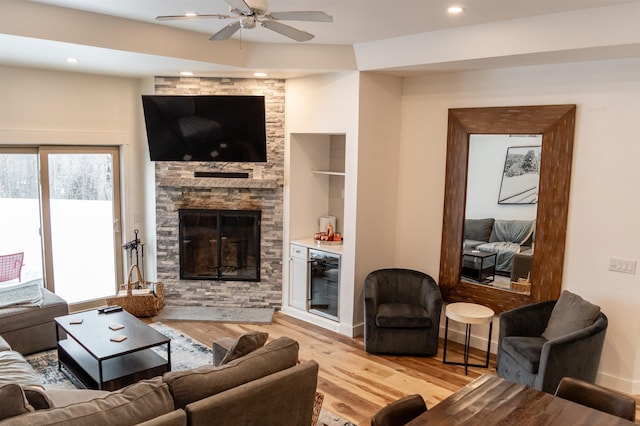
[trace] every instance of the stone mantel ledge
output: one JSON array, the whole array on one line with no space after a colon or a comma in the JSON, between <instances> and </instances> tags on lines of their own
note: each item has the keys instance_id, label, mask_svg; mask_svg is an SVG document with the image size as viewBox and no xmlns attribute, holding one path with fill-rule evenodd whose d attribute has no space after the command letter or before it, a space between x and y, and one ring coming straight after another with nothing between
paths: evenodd
<instances>
[{"instance_id":1,"label":"stone mantel ledge","mask_svg":"<svg viewBox=\"0 0 640 426\"><path fill-rule=\"evenodd\" d=\"M185 188L244 188L267 189L277 189L279 185L277 180L269 179L226 178L162 178L158 180L158 186L164 187Z\"/></svg>"}]
</instances>

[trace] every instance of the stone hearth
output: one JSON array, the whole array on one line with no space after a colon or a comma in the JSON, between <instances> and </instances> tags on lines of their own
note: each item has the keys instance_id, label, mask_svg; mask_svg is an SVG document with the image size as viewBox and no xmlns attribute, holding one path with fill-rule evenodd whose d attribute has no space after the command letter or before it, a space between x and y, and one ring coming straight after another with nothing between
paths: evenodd
<instances>
[{"instance_id":1,"label":"stone hearth","mask_svg":"<svg viewBox=\"0 0 640 426\"><path fill-rule=\"evenodd\" d=\"M163 95L198 94L207 95L265 95L268 163L241 163L155 162L156 191L157 267L159 280L165 284L165 302L170 305L246 307L280 307L282 298L283 218L284 147L284 80L231 79L221 78L186 78L156 77L156 94ZM259 282L199 280L181 280L179 269L179 209L256 210L261 211L261 257ZM194 171L217 172L249 172L249 178L194 178Z\"/></svg>"}]
</instances>

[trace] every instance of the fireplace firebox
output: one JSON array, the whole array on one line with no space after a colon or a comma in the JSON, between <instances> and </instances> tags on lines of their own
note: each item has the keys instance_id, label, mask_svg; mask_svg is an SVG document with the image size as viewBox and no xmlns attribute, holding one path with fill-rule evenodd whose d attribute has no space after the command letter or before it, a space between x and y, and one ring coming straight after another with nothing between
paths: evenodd
<instances>
[{"instance_id":1,"label":"fireplace firebox","mask_svg":"<svg viewBox=\"0 0 640 426\"><path fill-rule=\"evenodd\" d=\"M261 212L248 210L180 209L179 213L180 263L180 280L260 281L260 230Z\"/></svg>"}]
</instances>

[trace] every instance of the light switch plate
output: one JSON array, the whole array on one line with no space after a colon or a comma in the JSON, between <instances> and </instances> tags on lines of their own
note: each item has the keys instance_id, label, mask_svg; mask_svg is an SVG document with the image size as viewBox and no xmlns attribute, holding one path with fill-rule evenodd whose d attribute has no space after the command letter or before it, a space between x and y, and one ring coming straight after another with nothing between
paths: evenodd
<instances>
[{"instance_id":1,"label":"light switch plate","mask_svg":"<svg viewBox=\"0 0 640 426\"><path fill-rule=\"evenodd\" d=\"M611 257L609 260L609 270L611 271L627 273L631 274L635 274L636 270L636 264L637 264L636 260L619 258L615 257Z\"/></svg>"}]
</instances>

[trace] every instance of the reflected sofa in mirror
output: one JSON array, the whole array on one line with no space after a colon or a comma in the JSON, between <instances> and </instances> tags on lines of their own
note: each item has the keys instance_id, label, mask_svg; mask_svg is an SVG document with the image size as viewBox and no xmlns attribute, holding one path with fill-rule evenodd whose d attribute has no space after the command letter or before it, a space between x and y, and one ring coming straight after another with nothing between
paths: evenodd
<instances>
[{"instance_id":1,"label":"reflected sofa in mirror","mask_svg":"<svg viewBox=\"0 0 640 426\"><path fill-rule=\"evenodd\" d=\"M545 105L537 106L470 108L449 109L449 113L442 242L439 283L446 302L470 302L482 304L491 308L497 313L537 301L558 299L561 290L567 220L576 106L572 105ZM506 290L461 280L462 272L467 195L467 183L470 140L472 135L542 135L541 158L539 170L538 196L535 220L535 255L531 260L529 276L532 283L529 293ZM504 218L493 217L499 221Z\"/></svg>"},{"instance_id":2,"label":"reflected sofa in mirror","mask_svg":"<svg viewBox=\"0 0 640 426\"><path fill-rule=\"evenodd\" d=\"M526 293L530 293L535 237L535 228L539 187L539 172L542 135L496 134L471 134L469 144L465 215L463 236L461 281Z\"/></svg>"}]
</instances>

